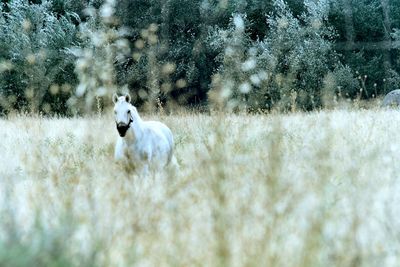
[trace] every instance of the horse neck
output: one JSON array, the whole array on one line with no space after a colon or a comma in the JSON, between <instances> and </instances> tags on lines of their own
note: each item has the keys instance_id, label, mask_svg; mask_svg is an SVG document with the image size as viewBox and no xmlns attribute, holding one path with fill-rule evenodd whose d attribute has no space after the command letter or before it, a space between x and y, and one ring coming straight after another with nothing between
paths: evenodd
<instances>
[{"instance_id":1,"label":"horse neck","mask_svg":"<svg viewBox=\"0 0 400 267\"><path fill-rule=\"evenodd\" d=\"M143 122L139 115L135 111L135 113L132 112L133 115L134 113L133 117L131 124L128 130L131 134L131 137L133 140L135 142L142 137L143 133Z\"/></svg>"}]
</instances>

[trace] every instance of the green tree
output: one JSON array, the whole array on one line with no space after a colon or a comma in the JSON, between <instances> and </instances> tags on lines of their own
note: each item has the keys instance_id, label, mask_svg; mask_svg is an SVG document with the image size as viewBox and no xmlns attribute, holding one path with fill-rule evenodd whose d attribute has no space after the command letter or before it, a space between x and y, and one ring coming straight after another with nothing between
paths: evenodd
<instances>
[{"instance_id":1,"label":"green tree","mask_svg":"<svg viewBox=\"0 0 400 267\"><path fill-rule=\"evenodd\" d=\"M14 0L6 4L7 12L4 6L0 8L0 62L8 67L0 71L0 93L2 110L16 109L25 109L36 112L56 112L65 113L67 109L65 104L70 94L70 88L76 84L76 78L73 72L74 64L74 58L66 52L66 48L78 44L77 29L71 19L78 19L74 13L67 13L63 16L56 16L51 11L52 3L47 1L37 4L31 4L26 0Z\"/></svg>"},{"instance_id":2,"label":"green tree","mask_svg":"<svg viewBox=\"0 0 400 267\"><path fill-rule=\"evenodd\" d=\"M399 54L398 49L394 46L390 35L394 29L400 27L400 2L397 0L393 1L381 0L331 0L331 7L329 17L329 22L337 31L336 45L335 49L342 53L341 62L348 65L362 77L367 77L365 83L365 91L362 96L366 98L378 94L384 94L400 85L395 83L387 83L388 80L394 81L393 78L400 70L400 65L398 64Z\"/></svg>"},{"instance_id":3,"label":"green tree","mask_svg":"<svg viewBox=\"0 0 400 267\"><path fill-rule=\"evenodd\" d=\"M269 29L263 40L254 42L247 46L238 44L237 28L231 32L235 34L224 32L218 33L214 36L227 36L224 41L226 48L222 56L223 60L220 70L221 83L226 83L221 87L216 86L224 96L230 95L231 102L253 108L270 108L277 104L284 109L298 107L308 110L322 105L322 97L326 92L324 88L325 75L332 74L349 75L346 79L333 77L335 85L330 87L334 92L329 93L334 96L346 80L346 90L354 90L357 83L348 69L339 62L339 56L333 48L333 41L335 37L335 32L327 23L327 17L329 10L329 1L321 1L315 3L311 1L304 1L307 12L298 17L296 17L285 2L278 0L274 4L275 9L268 20ZM229 91L226 84L230 85ZM348 88L349 84L353 88Z\"/></svg>"}]
</instances>

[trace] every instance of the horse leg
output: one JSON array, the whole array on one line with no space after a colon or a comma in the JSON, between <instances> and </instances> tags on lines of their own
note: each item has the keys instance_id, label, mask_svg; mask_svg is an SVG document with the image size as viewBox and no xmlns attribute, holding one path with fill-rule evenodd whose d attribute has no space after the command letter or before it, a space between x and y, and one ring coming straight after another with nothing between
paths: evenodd
<instances>
[{"instance_id":1,"label":"horse leg","mask_svg":"<svg viewBox=\"0 0 400 267\"><path fill-rule=\"evenodd\" d=\"M143 177L147 177L149 174L149 167L147 163L143 164L143 165L140 172L140 176Z\"/></svg>"},{"instance_id":2,"label":"horse leg","mask_svg":"<svg viewBox=\"0 0 400 267\"><path fill-rule=\"evenodd\" d=\"M123 146L122 140L120 139L118 139L116 144L115 149L114 157L116 161L119 161L123 159L125 155L125 150Z\"/></svg>"}]
</instances>

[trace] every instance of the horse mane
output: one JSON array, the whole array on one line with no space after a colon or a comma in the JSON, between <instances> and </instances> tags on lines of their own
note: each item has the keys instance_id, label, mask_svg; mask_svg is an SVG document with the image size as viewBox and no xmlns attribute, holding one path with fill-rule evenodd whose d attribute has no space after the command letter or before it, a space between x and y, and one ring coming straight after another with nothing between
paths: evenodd
<instances>
[{"instance_id":1,"label":"horse mane","mask_svg":"<svg viewBox=\"0 0 400 267\"><path fill-rule=\"evenodd\" d=\"M130 103L128 102L129 109L131 112L131 116L134 116L134 120L135 118L136 120L141 122L143 121L138 112L135 106L134 106Z\"/></svg>"}]
</instances>

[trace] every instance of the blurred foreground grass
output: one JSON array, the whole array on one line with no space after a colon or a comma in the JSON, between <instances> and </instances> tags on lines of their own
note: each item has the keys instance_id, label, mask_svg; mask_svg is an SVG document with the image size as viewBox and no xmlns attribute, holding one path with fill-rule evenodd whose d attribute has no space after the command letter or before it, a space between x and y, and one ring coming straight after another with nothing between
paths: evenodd
<instances>
[{"instance_id":1,"label":"blurred foreground grass","mask_svg":"<svg viewBox=\"0 0 400 267\"><path fill-rule=\"evenodd\" d=\"M179 173L168 172L145 178L138 177L113 162L113 150L117 135L112 117L75 118L71 119L16 116L0 121L0 266L265 266L399 266L400 262L400 204L400 152L400 111L338 111L283 115L217 115L185 114L157 117L169 126L175 134L176 155L180 165Z\"/></svg>"}]
</instances>

